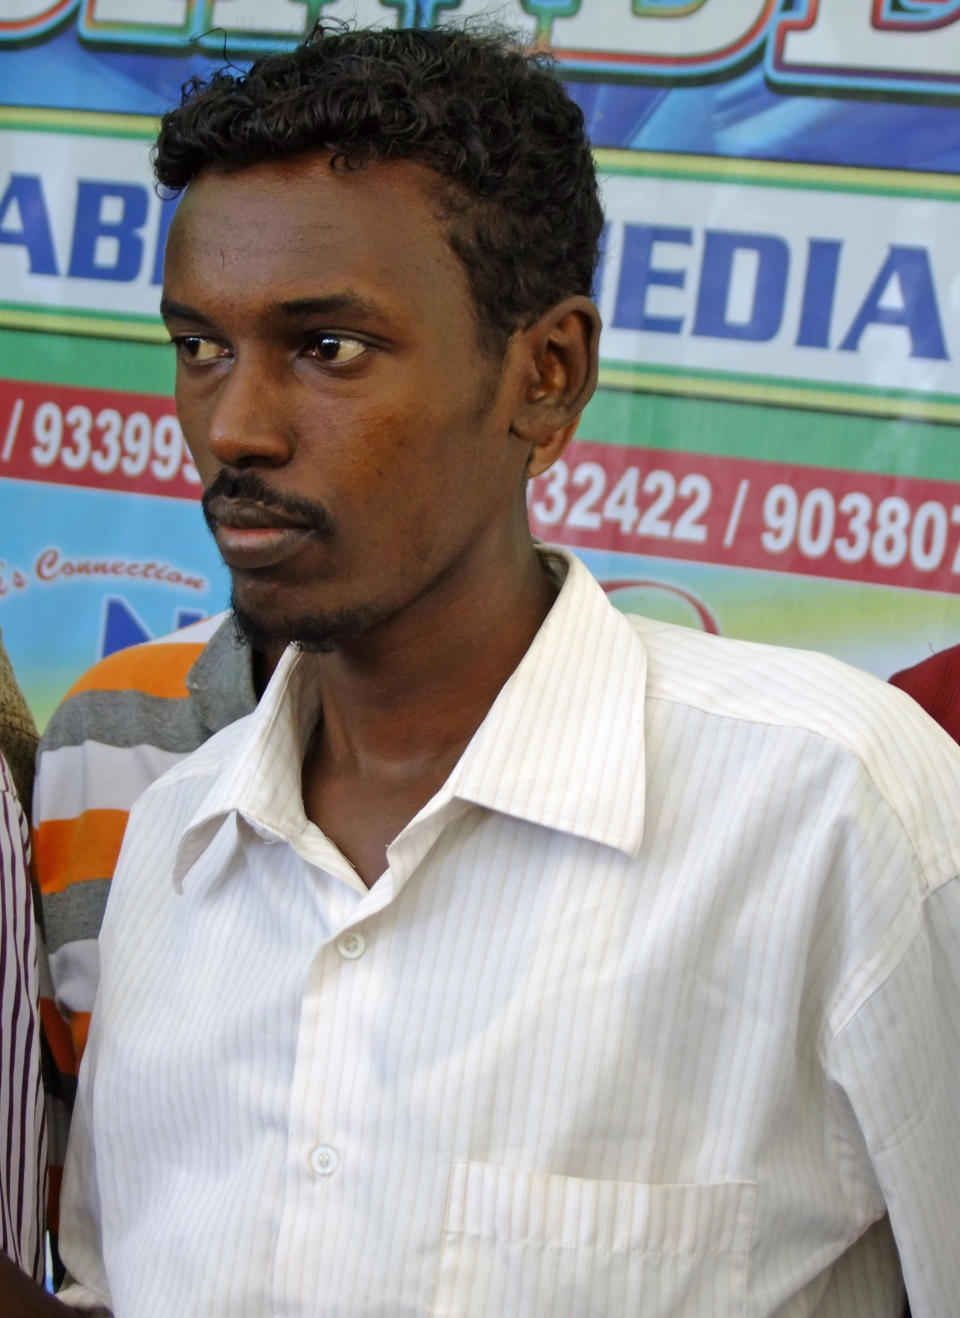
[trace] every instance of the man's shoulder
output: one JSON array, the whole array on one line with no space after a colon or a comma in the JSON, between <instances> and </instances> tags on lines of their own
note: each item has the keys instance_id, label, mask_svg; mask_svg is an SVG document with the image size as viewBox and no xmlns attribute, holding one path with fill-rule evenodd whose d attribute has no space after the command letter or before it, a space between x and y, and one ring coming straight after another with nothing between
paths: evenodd
<instances>
[{"instance_id":1,"label":"man's shoulder","mask_svg":"<svg viewBox=\"0 0 960 1318\"><path fill-rule=\"evenodd\" d=\"M253 704L249 657L236 641L227 615L222 613L176 632L117 652L97 662L73 684L51 718L40 741L40 766L51 752L92 743L128 749L143 745L178 754L189 752L221 725L246 712Z\"/></svg>"},{"instance_id":2,"label":"man's shoulder","mask_svg":"<svg viewBox=\"0 0 960 1318\"><path fill-rule=\"evenodd\" d=\"M13 776L12 771L1 748L0 751L0 799L7 801L7 808L0 813L0 824L5 824L9 828L11 817L19 822L22 815L22 807Z\"/></svg>"},{"instance_id":3,"label":"man's shoulder","mask_svg":"<svg viewBox=\"0 0 960 1318\"><path fill-rule=\"evenodd\" d=\"M222 613L161 637L116 651L97 662L72 685L64 699L68 700L85 692L104 691L135 691L158 697L175 697L189 695L186 680L191 668L207 645L225 622L228 615Z\"/></svg>"},{"instance_id":4,"label":"man's shoulder","mask_svg":"<svg viewBox=\"0 0 960 1318\"><path fill-rule=\"evenodd\" d=\"M145 786L130 812L131 826L135 831L143 827L145 820L154 820L150 827L156 827L156 819L179 819L181 826L186 817L202 809L209 792L220 791L223 780L247 749L253 715L252 713L236 720L213 734L193 750L174 761ZM174 843L179 842L179 830L173 829Z\"/></svg>"},{"instance_id":5,"label":"man's shoulder","mask_svg":"<svg viewBox=\"0 0 960 1318\"><path fill-rule=\"evenodd\" d=\"M960 750L911 698L874 676L825 654L708 635L690 629L633 617L631 624L642 640L648 656L648 697L653 704L680 705L701 711L710 726L719 727L728 719L768 728L773 739L796 732L797 755L830 755L837 764L853 766L899 817L915 846L926 853L922 859L947 876L960 854Z\"/></svg>"},{"instance_id":6,"label":"man's shoulder","mask_svg":"<svg viewBox=\"0 0 960 1318\"><path fill-rule=\"evenodd\" d=\"M828 654L710 634L633 615L628 618L648 654L648 695L695 706L708 713L775 725L801 727L830 737L870 731L872 718L861 728L862 716L888 709L926 725L928 720L880 679Z\"/></svg>"}]
</instances>

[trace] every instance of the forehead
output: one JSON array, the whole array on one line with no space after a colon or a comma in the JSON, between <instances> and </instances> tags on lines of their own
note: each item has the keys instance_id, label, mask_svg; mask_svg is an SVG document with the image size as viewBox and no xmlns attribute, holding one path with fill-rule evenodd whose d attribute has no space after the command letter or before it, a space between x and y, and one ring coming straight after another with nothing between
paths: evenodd
<instances>
[{"instance_id":1,"label":"forehead","mask_svg":"<svg viewBox=\"0 0 960 1318\"><path fill-rule=\"evenodd\" d=\"M327 155L318 154L231 170L207 169L190 184L178 207L169 235L165 268L165 293L176 299L203 297L269 304L311 297L334 296L345 289L379 304L386 313L447 318L474 314L465 272L451 248L434 198L436 175L426 167L412 161L378 162L357 170L334 170Z\"/></svg>"}]
</instances>

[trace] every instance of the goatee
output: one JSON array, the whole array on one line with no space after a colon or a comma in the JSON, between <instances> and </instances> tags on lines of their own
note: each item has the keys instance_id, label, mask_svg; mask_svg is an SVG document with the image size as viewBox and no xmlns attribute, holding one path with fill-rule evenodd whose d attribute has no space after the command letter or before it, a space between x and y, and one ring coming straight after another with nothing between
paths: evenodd
<instances>
[{"instance_id":1,"label":"goatee","mask_svg":"<svg viewBox=\"0 0 960 1318\"><path fill-rule=\"evenodd\" d=\"M288 619L268 620L244 607L238 602L235 591L231 597L232 621L238 638L245 641L255 650L265 654L275 648L293 644L303 651L311 653L329 653L360 638L375 621L361 610L342 609L319 617L301 617Z\"/></svg>"}]
</instances>

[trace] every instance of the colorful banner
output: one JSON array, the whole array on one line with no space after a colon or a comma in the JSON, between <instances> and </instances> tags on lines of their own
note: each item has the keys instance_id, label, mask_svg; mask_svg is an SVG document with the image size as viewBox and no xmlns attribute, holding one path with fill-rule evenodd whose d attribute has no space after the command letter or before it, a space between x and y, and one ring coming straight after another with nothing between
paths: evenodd
<instances>
[{"instance_id":1,"label":"colorful banner","mask_svg":"<svg viewBox=\"0 0 960 1318\"><path fill-rule=\"evenodd\" d=\"M566 457L530 487L530 521L538 536L575 547L621 606L730 635L825 649L884 676L960 639L960 370L960 274L953 254L958 221L960 0L407 0L0 0L0 626L20 680L41 724L71 681L102 654L226 606L228 580L199 516L197 479L171 404L173 364L157 314L164 240L175 205L154 192L148 159L157 119L191 75L297 41L317 17L426 27L490 13L555 52L594 140L608 219L596 292L605 324L599 390Z\"/></svg>"}]
</instances>

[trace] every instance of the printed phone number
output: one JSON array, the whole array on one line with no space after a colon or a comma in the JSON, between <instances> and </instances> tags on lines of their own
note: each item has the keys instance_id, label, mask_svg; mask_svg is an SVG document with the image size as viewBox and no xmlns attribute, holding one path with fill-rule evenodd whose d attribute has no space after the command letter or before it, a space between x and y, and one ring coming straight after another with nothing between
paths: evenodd
<instances>
[{"instance_id":1,"label":"printed phone number","mask_svg":"<svg viewBox=\"0 0 960 1318\"><path fill-rule=\"evenodd\" d=\"M840 494L820 486L804 492L783 481L764 490L759 527L750 512L753 481L745 477L735 485L731 480L729 509L718 519L712 481L700 472L678 476L664 469L643 470L630 466L614 479L598 461L584 461L572 466L561 460L529 487L529 509L541 528L599 533L614 531L618 542L621 535L700 545L721 536L723 549L731 552L748 537L759 557L794 553L813 563L831 556L845 565L868 564L888 572L908 565L923 575L938 571L949 559L949 572L960 575L960 536L951 547L951 528L960 527L960 505L929 499L918 502L894 493L877 499L858 489Z\"/></svg>"},{"instance_id":2,"label":"printed phone number","mask_svg":"<svg viewBox=\"0 0 960 1318\"><path fill-rule=\"evenodd\" d=\"M882 569L895 569L907 564L920 573L931 573L942 567L949 554L950 528L960 526L960 505L947 506L938 500L925 500L915 507L905 496L889 495L876 502L860 490L848 492L838 498L830 491L819 486L801 495L788 483L772 485L764 497L761 545L766 552L777 556L795 548L805 558L816 561L831 553L842 563L856 564L868 561ZM960 573L960 543L956 545L949 568L951 573Z\"/></svg>"},{"instance_id":3,"label":"printed phone number","mask_svg":"<svg viewBox=\"0 0 960 1318\"><path fill-rule=\"evenodd\" d=\"M174 415L163 415L155 420L142 411L134 411L125 415L115 408L107 406L95 412L83 404L75 404L64 410L55 401L44 401L36 407L31 420L32 440L30 459L37 468L48 469L58 465L73 473L92 471L101 476L120 474L133 480L148 475L161 482L169 482L179 477L194 485L199 485L199 476L187 449L179 423Z\"/></svg>"},{"instance_id":4,"label":"printed phone number","mask_svg":"<svg viewBox=\"0 0 960 1318\"><path fill-rule=\"evenodd\" d=\"M549 528L561 526L580 531L601 531L605 525L617 525L622 533L699 544L707 541L708 529L701 519L710 507L712 496L711 482L703 475L690 473L677 480L670 471L652 470L641 481L642 471L636 467L628 467L607 493L608 473L600 463L587 460L572 468L561 458L529 489L529 510L541 525ZM640 494L650 496L646 507L641 507ZM672 515L676 503L683 505L677 517Z\"/></svg>"}]
</instances>

